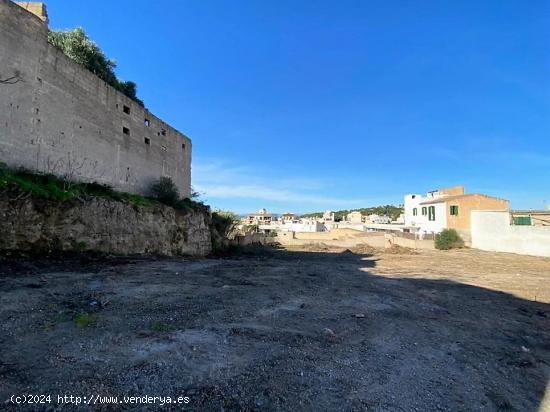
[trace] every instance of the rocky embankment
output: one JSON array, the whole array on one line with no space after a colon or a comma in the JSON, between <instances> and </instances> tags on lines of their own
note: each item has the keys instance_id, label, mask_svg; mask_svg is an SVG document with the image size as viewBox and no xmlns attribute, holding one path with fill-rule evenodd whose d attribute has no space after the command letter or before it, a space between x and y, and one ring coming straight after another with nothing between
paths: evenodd
<instances>
[{"instance_id":1,"label":"rocky embankment","mask_svg":"<svg viewBox=\"0 0 550 412\"><path fill-rule=\"evenodd\" d=\"M210 253L212 249L210 228L211 218L210 213L207 209L182 211L155 202L146 206L138 206L129 202L99 197L89 197L62 202L53 201L35 197L16 191L11 191L0 195L0 250L10 251L44 253L74 251L94 251L121 255L152 254L170 256L187 255L204 256Z\"/></svg>"}]
</instances>

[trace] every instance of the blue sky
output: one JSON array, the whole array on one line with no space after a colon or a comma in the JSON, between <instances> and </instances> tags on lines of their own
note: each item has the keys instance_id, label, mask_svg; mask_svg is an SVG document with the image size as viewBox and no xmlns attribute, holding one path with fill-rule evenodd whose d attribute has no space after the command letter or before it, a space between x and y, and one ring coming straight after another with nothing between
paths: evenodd
<instances>
[{"instance_id":1,"label":"blue sky","mask_svg":"<svg viewBox=\"0 0 550 412\"><path fill-rule=\"evenodd\" d=\"M402 203L404 193L423 192L442 186L464 184L468 192L481 192L510 199L513 208L542 208L550 199L550 2L533 0L437 1L238 1L75 1L47 0L51 28L83 27L118 65L118 77L138 83L138 94L152 112L193 138L193 185L212 206L243 213L265 207L276 212L290 211L301 212Z\"/></svg>"}]
</instances>

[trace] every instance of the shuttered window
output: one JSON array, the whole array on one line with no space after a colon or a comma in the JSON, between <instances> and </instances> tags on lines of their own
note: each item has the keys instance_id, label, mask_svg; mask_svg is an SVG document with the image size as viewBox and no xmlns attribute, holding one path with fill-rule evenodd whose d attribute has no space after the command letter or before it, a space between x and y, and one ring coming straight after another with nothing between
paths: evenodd
<instances>
[{"instance_id":1,"label":"shuttered window","mask_svg":"<svg viewBox=\"0 0 550 412\"><path fill-rule=\"evenodd\" d=\"M417 208L413 208L413 216L417 216Z\"/></svg>"},{"instance_id":2,"label":"shuttered window","mask_svg":"<svg viewBox=\"0 0 550 412\"><path fill-rule=\"evenodd\" d=\"M427 215L427 207L422 207L422 215L425 216Z\"/></svg>"},{"instance_id":3,"label":"shuttered window","mask_svg":"<svg viewBox=\"0 0 550 412\"><path fill-rule=\"evenodd\" d=\"M457 216L458 214L458 207L457 205L454 205L450 206L450 215L454 215Z\"/></svg>"},{"instance_id":4,"label":"shuttered window","mask_svg":"<svg viewBox=\"0 0 550 412\"><path fill-rule=\"evenodd\" d=\"M431 221L435 221L435 206L432 206L428 207L428 219Z\"/></svg>"}]
</instances>

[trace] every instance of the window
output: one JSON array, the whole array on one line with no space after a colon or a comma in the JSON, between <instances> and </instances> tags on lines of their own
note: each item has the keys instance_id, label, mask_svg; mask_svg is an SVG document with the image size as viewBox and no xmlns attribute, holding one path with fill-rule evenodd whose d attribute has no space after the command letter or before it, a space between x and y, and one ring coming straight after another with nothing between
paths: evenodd
<instances>
[{"instance_id":1,"label":"window","mask_svg":"<svg viewBox=\"0 0 550 412\"><path fill-rule=\"evenodd\" d=\"M451 206L450 207L450 215L452 215L457 216L458 214L458 205L453 205Z\"/></svg>"},{"instance_id":2,"label":"window","mask_svg":"<svg viewBox=\"0 0 550 412\"><path fill-rule=\"evenodd\" d=\"M150 138L145 137L144 139L144 143L147 145L150 145Z\"/></svg>"},{"instance_id":3,"label":"window","mask_svg":"<svg viewBox=\"0 0 550 412\"><path fill-rule=\"evenodd\" d=\"M425 216L427 215L427 207L422 207L422 215Z\"/></svg>"},{"instance_id":4,"label":"window","mask_svg":"<svg viewBox=\"0 0 550 412\"><path fill-rule=\"evenodd\" d=\"M144 124L146 127L150 127L150 120L148 119L144 119Z\"/></svg>"},{"instance_id":5,"label":"window","mask_svg":"<svg viewBox=\"0 0 550 412\"><path fill-rule=\"evenodd\" d=\"M435 221L435 206L429 206L428 209L428 220L431 221Z\"/></svg>"},{"instance_id":6,"label":"window","mask_svg":"<svg viewBox=\"0 0 550 412\"><path fill-rule=\"evenodd\" d=\"M130 135L130 129L126 127L124 127L122 128L123 134L127 135Z\"/></svg>"},{"instance_id":7,"label":"window","mask_svg":"<svg viewBox=\"0 0 550 412\"><path fill-rule=\"evenodd\" d=\"M186 147L184 142L183 144L182 142L182 149L185 150L185 146Z\"/></svg>"},{"instance_id":8,"label":"window","mask_svg":"<svg viewBox=\"0 0 550 412\"><path fill-rule=\"evenodd\" d=\"M161 150L166 152L167 150L166 146L162 145L161 148Z\"/></svg>"},{"instance_id":9,"label":"window","mask_svg":"<svg viewBox=\"0 0 550 412\"><path fill-rule=\"evenodd\" d=\"M127 105L123 105L123 112L127 114L130 114L130 107L126 106Z\"/></svg>"},{"instance_id":10,"label":"window","mask_svg":"<svg viewBox=\"0 0 550 412\"><path fill-rule=\"evenodd\" d=\"M413 216L417 216L417 208L413 208Z\"/></svg>"},{"instance_id":11,"label":"window","mask_svg":"<svg viewBox=\"0 0 550 412\"><path fill-rule=\"evenodd\" d=\"M162 136L166 136L166 130L164 129L162 129L160 133L161 133Z\"/></svg>"}]
</instances>

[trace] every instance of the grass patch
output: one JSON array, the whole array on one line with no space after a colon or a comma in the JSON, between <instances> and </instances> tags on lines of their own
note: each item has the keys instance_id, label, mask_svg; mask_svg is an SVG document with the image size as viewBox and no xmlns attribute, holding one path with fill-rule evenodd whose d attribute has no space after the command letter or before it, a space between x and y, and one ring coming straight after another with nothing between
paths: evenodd
<instances>
[{"instance_id":1,"label":"grass patch","mask_svg":"<svg viewBox=\"0 0 550 412\"><path fill-rule=\"evenodd\" d=\"M140 195L116 191L108 185L96 183L87 183L71 182L67 180L56 176L52 174L34 172L24 169L10 169L4 164L0 162L0 189L5 188L14 187L25 193L30 193L34 196L45 199L63 202L86 196L102 197L119 201L126 201L138 206L146 206L151 204L155 201Z\"/></svg>"},{"instance_id":2,"label":"grass patch","mask_svg":"<svg viewBox=\"0 0 550 412\"><path fill-rule=\"evenodd\" d=\"M53 330L55 326L55 323L50 321L45 321L42 325L42 330L45 332L49 332Z\"/></svg>"},{"instance_id":3,"label":"grass patch","mask_svg":"<svg viewBox=\"0 0 550 412\"><path fill-rule=\"evenodd\" d=\"M169 332L174 330L174 328L161 322L158 321L154 321L151 326L151 330L154 332L158 332L160 333L165 332Z\"/></svg>"},{"instance_id":4,"label":"grass patch","mask_svg":"<svg viewBox=\"0 0 550 412\"><path fill-rule=\"evenodd\" d=\"M98 319L97 315L93 313L82 313L76 317L75 321L77 326L80 327L87 327L92 325L96 323Z\"/></svg>"}]
</instances>

